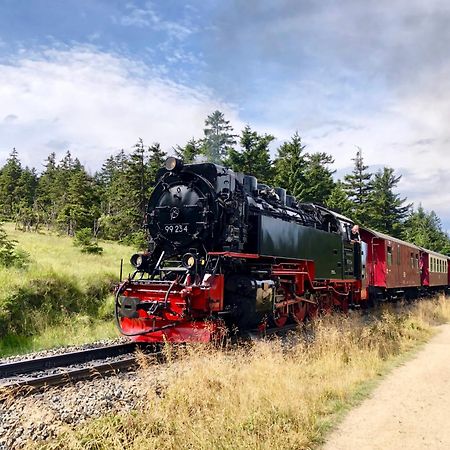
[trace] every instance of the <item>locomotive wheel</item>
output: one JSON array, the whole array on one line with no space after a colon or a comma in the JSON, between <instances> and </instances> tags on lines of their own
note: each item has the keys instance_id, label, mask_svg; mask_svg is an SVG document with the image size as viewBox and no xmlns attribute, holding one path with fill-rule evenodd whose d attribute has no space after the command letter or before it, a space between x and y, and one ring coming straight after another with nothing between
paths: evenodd
<instances>
[{"instance_id":1,"label":"locomotive wheel","mask_svg":"<svg viewBox=\"0 0 450 450\"><path fill-rule=\"evenodd\" d=\"M307 312L307 302L302 301L293 305L292 315L293 315L294 320L300 323L303 322L306 316Z\"/></svg>"},{"instance_id":2,"label":"locomotive wheel","mask_svg":"<svg viewBox=\"0 0 450 450\"><path fill-rule=\"evenodd\" d=\"M285 326L287 322L289 316L283 311L275 311L273 317L273 321L275 325L275 326L280 328Z\"/></svg>"}]
</instances>

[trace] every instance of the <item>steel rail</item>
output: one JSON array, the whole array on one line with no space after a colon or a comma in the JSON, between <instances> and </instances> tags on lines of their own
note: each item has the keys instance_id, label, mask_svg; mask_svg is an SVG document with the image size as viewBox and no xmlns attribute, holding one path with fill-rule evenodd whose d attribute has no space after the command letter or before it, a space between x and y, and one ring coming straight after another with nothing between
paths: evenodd
<instances>
[{"instance_id":1,"label":"steel rail","mask_svg":"<svg viewBox=\"0 0 450 450\"><path fill-rule=\"evenodd\" d=\"M97 378L103 376L110 376L136 367L138 363L135 356L116 361L106 363L102 363L87 367L79 368L67 369L61 373L46 375L39 377L33 377L16 380L12 380L10 383L0 386L0 401L12 394L27 394L43 390L49 387L61 386L80 381Z\"/></svg>"},{"instance_id":2,"label":"steel rail","mask_svg":"<svg viewBox=\"0 0 450 450\"><path fill-rule=\"evenodd\" d=\"M0 364L0 379L23 374L42 371L53 368L64 367L75 364L79 364L95 360L118 356L134 352L138 347L137 343L130 343L118 344L64 353L58 355L54 355L31 359L9 362Z\"/></svg>"}]
</instances>

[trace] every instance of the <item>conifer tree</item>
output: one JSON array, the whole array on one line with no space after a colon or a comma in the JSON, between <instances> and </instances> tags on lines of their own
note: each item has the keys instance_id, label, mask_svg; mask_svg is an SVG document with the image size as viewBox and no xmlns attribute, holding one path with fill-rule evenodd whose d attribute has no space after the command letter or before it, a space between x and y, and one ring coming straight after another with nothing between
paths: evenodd
<instances>
[{"instance_id":1,"label":"conifer tree","mask_svg":"<svg viewBox=\"0 0 450 450\"><path fill-rule=\"evenodd\" d=\"M309 154L307 160L307 164L305 172L305 183L300 200L304 202L313 202L325 205L334 188L333 175L335 171L328 168L328 166L334 163L332 156L326 153L318 152L317 153Z\"/></svg>"},{"instance_id":2,"label":"conifer tree","mask_svg":"<svg viewBox=\"0 0 450 450\"><path fill-rule=\"evenodd\" d=\"M100 231L104 237L116 240L121 240L131 231L135 224L136 216L136 206L130 202L130 188L127 175L128 165L128 157L122 149L118 154L108 159L103 166L98 178L101 182L101 196L102 214L100 218Z\"/></svg>"},{"instance_id":3,"label":"conifer tree","mask_svg":"<svg viewBox=\"0 0 450 450\"><path fill-rule=\"evenodd\" d=\"M369 197L366 210L367 218L364 223L377 231L388 234L395 237L400 237L402 232L402 222L406 217L411 207L411 204L404 205L406 198L402 198L394 192L401 178L401 175L395 176L393 168L384 167L383 170L379 170L375 175L372 184L372 191Z\"/></svg>"},{"instance_id":4,"label":"conifer tree","mask_svg":"<svg viewBox=\"0 0 450 450\"><path fill-rule=\"evenodd\" d=\"M197 157L201 154L202 150L202 141L198 141L193 138L191 138L184 147L177 145L174 149L175 154L178 158L182 159L185 164L189 164L194 162Z\"/></svg>"},{"instance_id":5,"label":"conifer tree","mask_svg":"<svg viewBox=\"0 0 450 450\"><path fill-rule=\"evenodd\" d=\"M348 198L346 193L342 182L338 181L335 185L330 195L326 201L326 206L331 209L347 217L352 218L353 210L353 204Z\"/></svg>"},{"instance_id":6,"label":"conifer tree","mask_svg":"<svg viewBox=\"0 0 450 450\"><path fill-rule=\"evenodd\" d=\"M289 194L299 198L302 197L305 186L305 174L307 163L306 154L304 154L305 147L302 143L300 135L296 132L293 136L290 141L285 142L279 147L276 158L274 162L275 173L274 180L275 185L285 188Z\"/></svg>"},{"instance_id":7,"label":"conifer tree","mask_svg":"<svg viewBox=\"0 0 450 450\"><path fill-rule=\"evenodd\" d=\"M72 169L68 173L67 187L64 195L65 201L58 211L57 221L68 235L73 236L77 230L85 228L93 228L94 224L100 213L99 200L96 194L94 179L88 175L84 168L76 158L71 165Z\"/></svg>"},{"instance_id":8,"label":"conifer tree","mask_svg":"<svg viewBox=\"0 0 450 450\"><path fill-rule=\"evenodd\" d=\"M38 224L44 222L47 226L48 229L55 220L57 215L56 205L56 201L59 195L56 188L56 156L54 152L48 156L44 165L45 169L39 178L36 190L35 211L36 211Z\"/></svg>"},{"instance_id":9,"label":"conifer tree","mask_svg":"<svg viewBox=\"0 0 450 450\"><path fill-rule=\"evenodd\" d=\"M420 204L417 211L412 211L406 220L403 227L403 237L406 241L411 242L419 246L438 252L450 255L450 237L442 229L442 224L439 218L433 210L428 214Z\"/></svg>"},{"instance_id":10,"label":"conifer tree","mask_svg":"<svg viewBox=\"0 0 450 450\"><path fill-rule=\"evenodd\" d=\"M363 223L366 215L366 206L372 187L371 181L372 175L368 170L368 166L364 164L361 148L357 147L356 157L351 160L354 161L354 167L352 173L345 176L343 185L349 199L354 204L351 210L351 214L357 222Z\"/></svg>"},{"instance_id":11,"label":"conifer tree","mask_svg":"<svg viewBox=\"0 0 450 450\"><path fill-rule=\"evenodd\" d=\"M16 227L20 227L25 231L31 231L32 226L37 225L38 220L34 205L36 197L36 191L38 179L35 169L30 170L27 166L22 172L16 188L16 196L18 200L16 207Z\"/></svg>"},{"instance_id":12,"label":"conifer tree","mask_svg":"<svg viewBox=\"0 0 450 450\"><path fill-rule=\"evenodd\" d=\"M161 148L160 143L155 143L149 147L148 171L149 182L151 186L155 183L158 170L162 168L166 159L167 155Z\"/></svg>"},{"instance_id":13,"label":"conifer tree","mask_svg":"<svg viewBox=\"0 0 450 450\"><path fill-rule=\"evenodd\" d=\"M16 210L16 206L19 202L19 198L17 196L17 190L22 172L22 167L19 159L17 150L14 147L0 173L0 201L1 209L0 213L6 218L12 218Z\"/></svg>"},{"instance_id":14,"label":"conifer tree","mask_svg":"<svg viewBox=\"0 0 450 450\"><path fill-rule=\"evenodd\" d=\"M202 142L202 152L206 157L208 161L218 164L223 164L228 152L236 143L237 135L233 134L233 129L228 120L225 120L224 114L217 110L208 116L205 122L204 134L205 136Z\"/></svg>"},{"instance_id":15,"label":"conifer tree","mask_svg":"<svg viewBox=\"0 0 450 450\"><path fill-rule=\"evenodd\" d=\"M274 136L266 134L260 136L256 131L252 131L248 124L242 132L240 139L241 151L230 148L228 157L225 164L237 172L241 172L257 177L259 182L271 184L273 176L273 169L271 163L269 149L269 144L274 140Z\"/></svg>"}]
</instances>

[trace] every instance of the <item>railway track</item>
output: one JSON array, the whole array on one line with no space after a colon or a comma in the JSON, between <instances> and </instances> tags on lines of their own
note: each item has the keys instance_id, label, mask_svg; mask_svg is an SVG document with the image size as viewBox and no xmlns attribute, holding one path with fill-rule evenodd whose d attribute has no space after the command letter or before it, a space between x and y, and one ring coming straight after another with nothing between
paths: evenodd
<instances>
[{"instance_id":1,"label":"railway track","mask_svg":"<svg viewBox=\"0 0 450 450\"><path fill-rule=\"evenodd\" d=\"M31 359L0 364L0 400L12 394L26 394L42 390L54 386L60 386L78 381L91 379L96 377L113 375L120 372L130 370L138 366L135 351L141 349L153 353L157 353L157 348L148 346L144 348L135 343L125 343L108 346Z\"/></svg>"}]
</instances>

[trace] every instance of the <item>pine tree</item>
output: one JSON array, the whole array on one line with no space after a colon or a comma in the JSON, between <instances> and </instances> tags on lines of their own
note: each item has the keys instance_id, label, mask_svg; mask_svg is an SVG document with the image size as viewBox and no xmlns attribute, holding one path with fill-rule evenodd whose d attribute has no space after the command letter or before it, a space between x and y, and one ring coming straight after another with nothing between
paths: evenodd
<instances>
[{"instance_id":1,"label":"pine tree","mask_svg":"<svg viewBox=\"0 0 450 450\"><path fill-rule=\"evenodd\" d=\"M331 209L347 217L352 218L353 210L353 204L348 198L342 182L338 181L335 185L330 195L326 201L326 206Z\"/></svg>"},{"instance_id":2,"label":"pine tree","mask_svg":"<svg viewBox=\"0 0 450 450\"><path fill-rule=\"evenodd\" d=\"M34 205L36 197L36 191L38 179L35 169L30 170L27 166L21 173L15 192L15 195L18 200L16 207L16 227L20 227L25 231L31 231L32 226L37 224L38 220Z\"/></svg>"},{"instance_id":3,"label":"pine tree","mask_svg":"<svg viewBox=\"0 0 450 450\"><path fill-rule=\"evenodd\" d=\"M129 169L127 156L122 149L119 153L111 157L106 161L97 177L101 182L101 204L100 231L103 237L116 240L121 240L131 231L135 224L136 216L136 206L130 202L130 187L128 183L127 170Z\"/></svg>"},{"instance_id":4,"label":"pine tree","mask_svg":"<svg viewBox=\"0 0 450 450\"><path fill-rule=\"evenodd\" d=\"M285 142L279 147L276 158L274 162L275 173L274 180L275 185L285 188L290 195L301 198L305 187L305 172L307 164L307 160L304 151L305 147L302 143L300 135L296 132L293 136L290 141Z\"/></svg>"},{"instance_id":5,"label":"pine tree","mask_svg":"<svg viewBox=\"0 0 450 450\"><path fill-rule=\"evenodd\" d=\"M372 174L367 171L368 166L364 165L362 153L362 148L357 147L356 157L351 160L354 161L354 167L352 173L345 176L344 179L344 188L347 193L348 197L352 202L353 206L351 210L351 214L358 222L363 223L366 215L366 206L372 187L371 182Z\"/></svg>"},{"instance_id":6,"label":"pine tree","mask_svg":"<svg viewBox=\"0 0 450 450\"><path fill-rule=\"evenodd\" d=\"M57 189L56 183L57 169L55 152L53 152L47 157L44 170L39 179L36 191L35 210L37 217L38 225L42 222L46 223L48 229L56 219L57 213L56 202L60 195Z\"/></svg>"},{"instance_id":7,"label":"pine tree","mask_svg":"<svg viewBox=\"0 0 450 450\"><path fill-rule=\"evenodd\" d=\"M137 208L138 213L144 214L148 187L148 181L147 177L148 173L147 158L145 147L142 138L139 138L138 142L134 145L134 150L131 154L127 162L127 168L126 170L127 180L130 190L130 196Z\"/></svg>"},{"instance_id":8,"label":"pine tree","mask_svg":"<svg viewBox=\"0 0 450 450\"><path fill-rule=\"evenodd\" d=\"M266 134L260 135L255 131L251 130L250 126L247 125L242 132L240 140L240 144L242 148L240 152L233 149L229 149L228 157L225 164L237 172L241 172L257 177L259 182L271 184L273 176L273 169L271 163L269 149L269 144L274 140L274 136Z\"/></svg>"},{"instance_id":9,"label":"pine tree","mask_svg":"<svg viewBox=\"0 0 450 450\"><path fill-rule=\"evenodd\" d=\"M397 237L401 237L401 232L402 222L406 217L412 205L410 204L404 205L406 199L393 192L401 179L401 175L395 177L393 168L384 167L383 170L378 171L375 175L372 184L372 192L369 197L366 210L367 218L363 223L378 231Z\"/></svg>"},{"instance_id":10,"label":"pine tree","mask_svg":"<svg viewBox=\"0 0 450 450\"><path fill-rule=\"evenodd\" d=\"M150 154L148 162L148 175L150 184L153 185L155 181L158 170L162 168L166 159L167 155L161 148L159 143L155 143L148 148Z\"/></svg>"},{"instance_id":11,"label":"pine tree","mask_svg":"<svg viewBox=\"0 0 450 450\"><path fill-rule=\"evenodd\" d=\"M225 120L224 114L217 110L208 116L205 122L204 134L205 136L202 142L202 152L206 157L208 161L218 164L222 164L228 153L229 149L233 147L236 143L237 135L233 134L233 129L228 120Z\"/></svg>"},{"instance_id":12,"label":"pine tree","mask_svg":"<svg viewBox=\"0 0 450 450\"><path fill-rule=\"evenodd\" d=\"M325 205L334 188L333 175L335 171L328 168L329 165L334 163L332 156L322 152L316 152L318 153L309 154L307 160L307 164L305 172L305 185L300 198L298 199L304 202L313 202Z\"/></svg>"},{"instance_id":13,"label":"pine tree","mask_svg":"<svg viewBox=\"0 0 450 450\"><path fill-rule=\"evenodd\" d=\"M190 164L194 162L197 157L201 154L202 150L202 141L198 141L193 138L187 142L187 144L183 147L177 145L174 149L175 154L178 158L182 159L185 164Z\"/></svg>"},{"instance_id":14,"label":"pine tree","mask_svg":"<svg viewBox=\"0 0 450 450\"><path fill-rule=\"evenodd\" d=\"M96 192L94 180L85 170L78 160L74 160L69 175L67 182L67 188L65 194L65 203L60 207L56 220L63 228L68 235L73 236L77 230L85 228L93 228L96 220L100 214L99 199Z\"/></svg>"},{"instance_id":15,"label":"pine tree","mask_svg":"<svg viewBox=\"0 0 450 450\"><path fill-rule=\"evenodd\" d=\"M433 210L428 214L420 204L417 211L412 211L406 220L403 227L403 237L406 241L411 242L419 246L438 252L450 255L450 239L447 233L442 230L442 224L439 218Z\"/></svg>"},{"instance_id":16,"label":"pine tree","mask_svg":"<svg viewBox=\"0 0 450 450\"><path fill-rule=\"evenodd\" d=\"M19 199L16 192L18 187L20 178L23 170L19 159L17 150L14 147L0 173L0 213L6 218L11 219L16 212Z\"/></svg>"}]
</instances>

